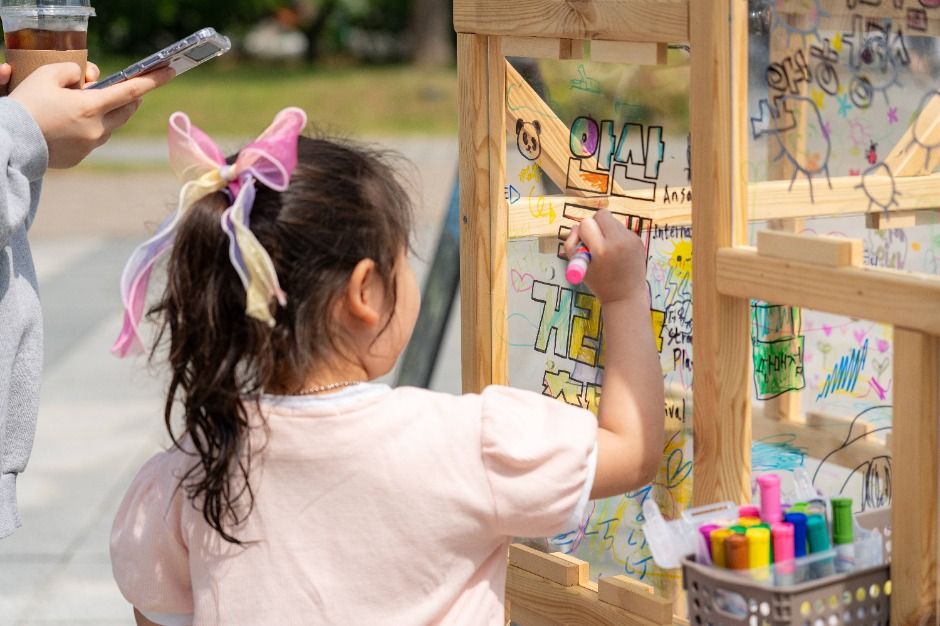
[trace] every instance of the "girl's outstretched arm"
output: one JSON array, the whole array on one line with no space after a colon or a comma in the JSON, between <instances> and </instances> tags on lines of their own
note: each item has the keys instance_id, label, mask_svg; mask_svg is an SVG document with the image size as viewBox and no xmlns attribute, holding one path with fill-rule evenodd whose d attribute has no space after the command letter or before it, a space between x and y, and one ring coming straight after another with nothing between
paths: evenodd
<instances>
[{"instance_id":1,"label":"girl's outstretched arm","mask_svg":"<svg viewBox=\"0 0 940 626\"><path fill-rule=\"evenodd\" d=\"M621 494L645 485L654 479L661 458L664 438L664 397L662 373L652 331L648 293L645 276L646 252L639 237L627 229L607 211L599 211L595 217L582 221L567 240L566 249L570 258L580 240L589 248L592 258L585 281L601 302L603 309L606 364L599 410L598 451L597 467L591 497L598 498Z\"/></svg>"}]
</instances>

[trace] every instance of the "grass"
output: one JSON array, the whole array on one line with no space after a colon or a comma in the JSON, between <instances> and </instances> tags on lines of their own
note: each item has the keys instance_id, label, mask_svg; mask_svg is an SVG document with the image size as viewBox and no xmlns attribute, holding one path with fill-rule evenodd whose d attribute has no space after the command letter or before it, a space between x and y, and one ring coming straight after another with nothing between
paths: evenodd
<instances>
[{"instance_id":1,"label":"grass","mask_svg":"<svg viewBox=\"0 0 940 626\"><path fill-rule=\"evenodd\" d=\"M241 137L255 134L267 126L278 111L288 105L304 108L314 125L331 133L358 135L457 135L457 86L455 69L427 70L403 66L332 67L267 67L255 64L229 64L215 62L194 69L145 97L144 104L128 125L120 131L122 137L164 137L169 114L178 110L185 111L195 123L213 135ZM104 75L121 67L120 60L101 64Z\"/></svg>"}]
</instances>

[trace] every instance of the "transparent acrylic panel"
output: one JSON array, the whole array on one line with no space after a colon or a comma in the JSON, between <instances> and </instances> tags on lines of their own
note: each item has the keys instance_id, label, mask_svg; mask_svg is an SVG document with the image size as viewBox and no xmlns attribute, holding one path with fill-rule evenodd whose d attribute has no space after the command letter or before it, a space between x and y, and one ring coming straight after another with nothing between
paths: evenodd
<instances>
[{"instance_id":1,"label":"transparent acrylic panel","mask_svg":"<svg viewBox=\"0 0 940 626\"><path fill-rule=\"evenodd\" d=\"M892 328L885 324L753 301L751 333L754 383L752 469L755 474L774 472L782 476L785 491L791 483L792 473L802 467L814 484L826 496L851 496L856 513L891 504L891 457L888 445L892 424Z\"/></svg>"},{"instance_id":2,"label":"transparent acrylic panel","mask_svg":"<svg viewBox=\"0 0 940 626\"><path fill-rule=\"evenodd\" d=\"M641 236L649 251L647 280L651 299L650 320L660 351L667 398L663 413L668 436L659 473L654 483L627 495L592 502L577 531L547 539L546 548L570 553L591 563L591 576L627 574L671 595L678 585L679 573L655 568L641 530L643 501L653 497L670 519L691 503L692 470L691 395L692 374L690 185L688 127L688 52L677 48L670 51L667 65L641 67L576 60L556 61L511 60L526 78L524 86L514 81L512 72L507 83L508 135L506 198L511 218L508 257L510 288L508 313L510 383L596 412L602 391L604 330L599 302L584 285L573 286L564 279L566 263L558 257L559 236L564 237L574 223L604 206Z\"/></svg>"},{"instance_id":3,"label":"transparent acrylic panel","mask_svg":"<svg viewBox=\"0 0 940 626\"><path fill-rule=\"evenodd\" d=\"M801 221L817 216L868 215L861 223L869 230L856 236L878 238L877 232L922 225L933 229L938 220L933 209L940 206L940 175L933 173L940 162L940 126L934 123L940 111L940 8L935 3L886 0L753 0L750 5L748 100L749 116L748 219L763 221L759 228L799 232L806 231ZM935 263L893 264L901 270L936 274ZM877 256L865 258L867 263L882 265ZM929 250L908 249L913 258Z\"/></svg>"}]
</instances>

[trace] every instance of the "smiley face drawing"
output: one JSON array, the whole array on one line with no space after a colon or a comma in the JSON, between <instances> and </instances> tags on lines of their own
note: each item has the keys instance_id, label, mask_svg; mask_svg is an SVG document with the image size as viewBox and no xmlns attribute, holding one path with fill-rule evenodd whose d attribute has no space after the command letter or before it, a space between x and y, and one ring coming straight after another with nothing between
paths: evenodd
<instances>
[{"instance_id":1,"label":"smiley face drawing","mask_svg":"<svg viewBox=\"0 0 940 626\"><path fill-rule=\"evenodd\" d=\"M541 143L540 138L541 130L541 126L538 121L526 122L520 119L516 125L517 145L520 153L529 161L533 161L537 160L541 153Z\"/></svg>"}]
</instances>

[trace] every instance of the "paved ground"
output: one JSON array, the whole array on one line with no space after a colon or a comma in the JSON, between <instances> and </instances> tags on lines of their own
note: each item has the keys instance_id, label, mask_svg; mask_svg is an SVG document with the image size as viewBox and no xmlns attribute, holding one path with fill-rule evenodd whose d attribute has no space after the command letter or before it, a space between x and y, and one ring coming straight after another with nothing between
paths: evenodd
<instances>
[{"instance_id":1,"label":"paved ground","mask_svg":"<svg viewBox=\"0 0 940 626\"><path fill-rule=\"evenodd\" d=\"M46 335L45 368L38 434L29 467L18 481L23 528L0 544L0 626L54 624L133 625L129 608L112 582L108 550L109 524L127 486L141 464L167 442L160 415L163 388L158 375L148 371L145 362L121 362L107 352L120 326L118 279L125 259L144 233L143 223L158 223L176 196L177 184L165 170L139 171L162 158L162 143L113 142L96 158L99 166L48 175L40 213L31 235L44 301ZM436 241L456 169L456 143L450 140L410 139L381 142L402 152L414 163L420 191L416 268L422 281ZM459 391L459 308L454 310L433 388L453 392ZM124 173L105 173L100 166L115 163L130 167Z\"/></svg>"}]
</instances>

